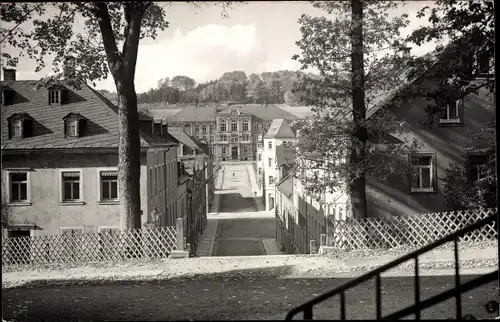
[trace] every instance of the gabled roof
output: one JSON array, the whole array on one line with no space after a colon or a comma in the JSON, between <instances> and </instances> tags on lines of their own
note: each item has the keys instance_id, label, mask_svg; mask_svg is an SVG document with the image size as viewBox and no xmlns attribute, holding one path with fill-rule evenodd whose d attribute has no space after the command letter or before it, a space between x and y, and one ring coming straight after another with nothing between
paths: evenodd
<instances>
[{"instance_id":1,"label":"gabled roof","mask_svg":"<svg viewBox=\"0 0 500 322\"><path fill-rule=\"evenodd\" d=\"M264 136L264 139L280 139L295 138L295 134L291 128L288 124L284 119L274 119L271 124L267 132Z\"/></svg>"},{"instance_id":2,"label":"gabled roof","mask_svg":"<svg viewBox=\"0 0 500 322\"><path fill-rule=\"evenodd\" d=\"M1 129L2 149L10 150L43 149L101 148L117 148L119 143L117 107L103 96L86 84L77 89L64 85L70 92L68 102L62 105L52 106L48 104L47 88L34 89L37 81L29 80L20 81L2 81L0 85L7 86L24 98L22 101L7 105L2 107L1 119L2 125ZM8 127L4 126L8 117L17 113L28 113L33 119L33 135L22 139L9 140L8 133ZM65 138L64 133L64 126L63 117L71 113L79 114L88 119L86 135L78 138ZM159 145L171 145L177 144L167 137L161 137L154 135L150 135L140 130L140 142L142 147L151 147Z\"/></svg>"},{"instance_id":3,"label":"gabled roof","mask_svg":"<svg viewBox=\"0 0 500 322\"><path fill-rule=\"evenodd\" d=\"M216 121L216 110L215 106L206 106L204 107L187 107L183 109L179 112L175 114L168 118L168 121L173 122L201 122Z\"/></svg>"},{"instance_id":4,"label":"gabled roof","mask_svg":"<svg viewBox=\"0 0 500 322\"><path fill-rule=\"evenodd\" d=\"M168 129L168 133L178 141L179 143L184 145L192 149L195 149L199 151L204 153L203 149L198 145L194 138L190 136L181 129L177 127L169 127Z\"/></svg>"},{"instance_id":5,"label":"gabled roof","mask_svg":"<svg viewBox=\"0 0 500 322\"><path fill-rule=\"evenodd\" d=\"M293 193L293 188L292 177L293 176L289 175L282 180L278 183L277 188L278 189L288 198L292 198L291 197Z\"/></svg>"},{"instance_id":6,"label":"gabled roof","mask_svg":"<svg viewBox=\"0 0 500 322\"><path fill-rule=\"evenodd\" d=\"M276 106L272 105L265 106L261 105L250 105L240 106L237 105L226 108L219 113L225 113L226 110L232 110L236 108L243 114L252 114L261 120L268 121L276 119L283 119L288 120L301 119L298 116L288 112Z\"/></svg>"}]
</instances>

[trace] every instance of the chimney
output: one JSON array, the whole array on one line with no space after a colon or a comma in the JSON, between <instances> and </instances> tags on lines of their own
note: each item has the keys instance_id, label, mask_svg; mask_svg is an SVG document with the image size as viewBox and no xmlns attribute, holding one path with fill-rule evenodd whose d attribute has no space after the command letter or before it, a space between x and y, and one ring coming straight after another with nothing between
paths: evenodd
<instances>
[{"instance_id":1,"label":"chimney","mask_svg":"<svg viewBox=\"0 0 500 322\"><path fill-rule=\"evenodd\" d=\"M154 119L154 135L159 136L163 136L162 133L163 128L162 125L162 119Z\"/></svg>"},{"instance_id":2,"label":"chimney","mask_svg":"<svg viewBox=\"0 0 500 322\"><path fill-rule=\"evenodd\" d=\"M16 79L16 69L9 69L5 68L3 69L4 75L4 81L15 81Z\"/></svg>"},{"instance_id":3,"label":"chimney","mask_svg":"<svg viewBox=\"0 0 500 322\"><path fill-rule=\"evenodd\" d=\"M410 58L411 50L411 48L409 47L404 47L402 50L402 58Z\"/></svg>"},{"instance_id":4,"label":"chimney","mask_svg":"<svg viewBox=\"0 0 500 322\"><path fill-rule=\"evenodd\" d=\"M168 124L166 119L162 119L162 134L163 136L167 136L168 132Z\"/></svg>"},{"instance_id":5,"label":"chimney","mask_svg":"<svg viewBox=\"0 0 500 322\"><path fill-rule=\"evenodd\" d=\"M64 79L71 78L75 71L76 67L76 59L72 56L67 55L64 61L63 74Z\"/></svg>"}]
</instances>

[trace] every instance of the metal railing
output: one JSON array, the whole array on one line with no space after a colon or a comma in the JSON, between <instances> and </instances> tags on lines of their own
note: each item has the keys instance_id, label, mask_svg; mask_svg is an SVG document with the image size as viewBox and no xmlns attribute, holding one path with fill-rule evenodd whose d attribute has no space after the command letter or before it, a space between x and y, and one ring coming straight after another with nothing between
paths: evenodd
<instances>
[{"instance_id":1,"label":"metal railing","mask_svg":"<svg viewBox=\"0 0 500 322\"><path fill-rule=\"evenodd\" d=\"M313 320L313 307L318 304L337 295L340 295L340 320L346 320L346 307L345 292L349 289L373 278L376 278L376 319L400 319L409 315L414 314L416 319L420 319L421 311L436 304L451 298L455 296L455 310L457 319L462 319L462 299L461 294L487 283L498 279L498 270L481 276L462 284L460 283L458 242L459 238L486 225L492 224L497 219L497 214L495 213L473 224L419 249L378 268L366 274L352 280L339 287L325 293L291 310L287 315L285 319L290 320L299 313L303 311L303 320ZM444 244L452 241L454 242L455 282L454 288L425 300L421 302L420 294L419 256ZM381 274L409 260L414 260L414 274L415 304L408 307L383 317L382 312Z\"/></svg>"}]
</instances>

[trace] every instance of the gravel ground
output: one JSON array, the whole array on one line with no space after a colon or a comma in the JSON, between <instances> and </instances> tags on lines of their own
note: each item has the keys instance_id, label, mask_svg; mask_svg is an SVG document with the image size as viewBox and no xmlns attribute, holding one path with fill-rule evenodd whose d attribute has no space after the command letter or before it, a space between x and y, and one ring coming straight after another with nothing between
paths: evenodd
<instances>
[{"instance_id":1,"label":"gravel ground","mask_svg":"<svg viewBox=\"0 0 500 322\"><path fill-rule=\"evenodd\" d=\"M248 320L283 319L289 310L320 294L345 283L349 279L282 279L267 275L265 270L256 270L252 277L236 274L212 274L197 278L177 278L167 281L107 283L103 284L88 283L77 285L7 289L2 291L2 306L4 318L15 321L48 321L147 320ZM388 314L412 304L414 293L412 277L382 278L382 294L383 314ZM348 319L373 319L375 315L374 281L357 286L346 293L346 310ZM463 295L463 314L472 314L479 318L490 318L483 308L484 303L497 297L496 283L489 283ZM435 276L421 278L421 298L426 299L449 289L455 284L452 276ZM454 318L455 307L453 298L422 312L422 319L441 319ZM314 312L315 319L337 319L339 313L338 296L315 307ZM463 280L468 280L473 276L463 276Z\"/></svg>"}]
</instances>

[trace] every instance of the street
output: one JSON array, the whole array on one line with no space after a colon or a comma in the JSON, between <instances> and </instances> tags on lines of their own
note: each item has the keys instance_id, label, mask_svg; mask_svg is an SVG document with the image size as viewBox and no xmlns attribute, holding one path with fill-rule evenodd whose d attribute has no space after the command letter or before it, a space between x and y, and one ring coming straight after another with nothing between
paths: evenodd
<instances>
[{"instance_id":1,"label":"street","mask_svg":"<svg viewBox=\"0 0 500 322\"><path fill-rule=\"evenodd\" d=\"M230 164L224 166L224 179L222 183L221 196L219 210L219 214L224 215L231 214L232 219L219 219L219 227L213 252L214 256L233 256L256 255L265 255L266 253L262 241L264 239L275 239L275 222L274 218L239 219L238 216L249 212L256 212L256 207L253 195L253 190L246 164Z\"/></svg>"},{"instance_id":2,"label":"street","mask_svg":"<svg viewBox=\"0 0 500 322\"><path fill-rule=\"evenodd\" d=\"M164 281L85 285L70 285L59 287L3 289L3 318L16 321L123 320L236 320L263 319L283 319L290 309L319 294L345 283L349 279L282 279L272 276L260 276L258 271L251 277L239 277L216 274L201 278L177 279ZM414 293L412 277L388 277L382 279L383 305L383 314L387 314L412 304ZM375 290L374 282L368 282L351 290L346 293L346 310L348 319L375 319ZM489 317L482 305L497 296L496 281L476 289L463 295L463 312L484 318ZM421 299L423 300L451 288L455 284L452 276L430 276L421 278ZM443 319L454 318L454 300L452 299L422 312L422 319ZM339 315L338 298L330 300L315 307L314 312L315 319L337 319ZM468 280L472 276L463 276L462 281Z\"/></svg>"}]
</instances>

